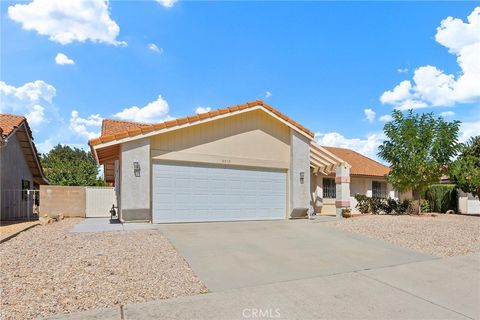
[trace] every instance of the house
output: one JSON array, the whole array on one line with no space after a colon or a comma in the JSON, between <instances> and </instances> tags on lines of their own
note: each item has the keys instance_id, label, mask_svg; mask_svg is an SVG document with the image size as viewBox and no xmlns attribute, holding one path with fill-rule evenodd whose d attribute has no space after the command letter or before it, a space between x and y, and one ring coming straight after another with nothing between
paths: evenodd
<instances>
[{"instance_id":1,"label":"house","mask_svg":"<svg viewBox=\"0 0 480 320\"><path fill-rule=\"evenodd\" d=\"M45 177L35 145L33 142L32 132L25 117L8 114L0 114L0 201L1 219L18 219L29 218L33 216L34 205L38 202L38 197L35 199L36 193L29 190L38 190L39 185L49 183Z\"/></svg>"},{"instance_id":2,"label":"house","mask_svg":"<svg viewBox=\"0 0 480 320\"><path fill-rule=\"evenodd\" d=\"M306 212L314 203L312 191L318 192L318 182L323 189L323 174L336 180L332 211L339 215L342 209L351 206L350 177L351 165L339 156L314 142L314 133L262 101L258 100L249 103L155 124L145 124L107 119L103 121L101 136L89 141L92 153L99 164L105 165L105 180L115 186L120 219L124 221L150 221L154 223L214 221L285 219L300 211ZM364 176L355 176L354 185L357 189L357 178L363 181ZM383 182L379 175L377 180Z\"/></svg>"},{"instance_id":3,"label":"house","mask_svg":"<svg viewBox=\"0 0 480 320\"><path fill-rule=\"evenodd\" d=\"M349 198L351 210L356 211L357 202L354 196L358 194L366 195L370 197L390 198L398 198L398 194L386 180L386 176L389 172L390 168L376 161L350 149L324 146L325 149L344 161L350 165L350 196ZM311 177L313 206L317 214L335 214L336 183L334 174L319 173Z\"/></svg>"}]
</instances>

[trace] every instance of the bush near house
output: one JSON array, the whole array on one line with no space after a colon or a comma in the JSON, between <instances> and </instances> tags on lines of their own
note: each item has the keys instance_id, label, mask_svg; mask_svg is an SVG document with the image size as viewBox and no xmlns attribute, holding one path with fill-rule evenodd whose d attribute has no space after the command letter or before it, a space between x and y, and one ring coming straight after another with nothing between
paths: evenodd
<instances>
[{"instance_id":1,"label":"bush near house","mask_svg":"<svg viewBox=\"0 0 480 320\"><path fill-rule=\"evenodd\" d=\"M406 199L402 201L392 198L386 198L369 197L365 195L358 194L354 196L357 201L356 208L362 213L369 213L378 214L382 213L387 214L403 214L411 212L412 204L411 200Z\"/></svg>"},{"instance_id":2,"label":"bush near house","mask_svg":"<svg viewBox=\"0 0 480 320\"><path fill-rule=\"evenodd\" d=\"M457 202L458 196L456 186L455 184L434 184L429 187L426 192L425 197L429 203L429 210L433 212L439 212L444 213L450 210L457 211Z\"/></svg>"}]
</instances>

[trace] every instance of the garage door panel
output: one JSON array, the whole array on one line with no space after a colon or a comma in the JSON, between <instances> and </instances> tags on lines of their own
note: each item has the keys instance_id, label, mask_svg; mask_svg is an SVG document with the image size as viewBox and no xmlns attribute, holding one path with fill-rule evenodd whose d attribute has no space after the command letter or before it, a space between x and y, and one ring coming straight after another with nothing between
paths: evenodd
<instances>
[{"instance_id":1,"label":"garage door panel","mask_svg":"<svg viewBox=\"0 0 480 320\"><path fill-rule=\"evenodd\" d=\"M281 170L253 169L194 164L171 164L155 163L153 167L153 222L185 222L208 221L251 220L262 219L284 219L286 212L286 172Z\"/></svg>"}]
</instances>

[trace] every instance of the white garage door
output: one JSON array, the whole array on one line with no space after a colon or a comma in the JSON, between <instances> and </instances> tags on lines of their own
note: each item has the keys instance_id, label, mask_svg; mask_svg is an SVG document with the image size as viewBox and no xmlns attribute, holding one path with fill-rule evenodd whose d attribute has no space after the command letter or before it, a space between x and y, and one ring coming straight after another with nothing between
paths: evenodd
<instances>
[{"instance_id":1,"label":"white garage door","mask_svg":"<svg viewBox=\"0 0 480 320\"><path fill-rule=\"evenodd\" d=\"M284 219L286 215L286 172L281 170L255 169L236 168L221 166L210 166L202 164L153 164L153 223L179 222L258 220Z\"/></svg>"}]
</instances>

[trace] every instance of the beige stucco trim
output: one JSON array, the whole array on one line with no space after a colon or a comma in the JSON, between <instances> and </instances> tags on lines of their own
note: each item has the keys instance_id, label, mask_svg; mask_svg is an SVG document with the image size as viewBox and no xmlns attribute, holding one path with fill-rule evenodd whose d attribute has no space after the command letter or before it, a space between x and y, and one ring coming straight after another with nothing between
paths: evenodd
<instances>
[{"instance_id":1,"label":"beige stucco trim","mask_svg":"<svg viewBox=\"0 0 480 320\"><path fill-rule=\"evenodd\" d=\"M173 151L151 150L152 156L152 160L175 161L205 163L224 165L231 165L266 168L283 169L288 169L290 164L286 161L277 161L257 159L243 158L229 156L227 157L219 155L189 153L178 151Z\"/></svg>"},{"instance_id":2,"label":"beige stucco trim","mask_svg":"<svg viewBox=\"0 0 480 320\"><path fill-rule=\"evenodd\" d=\"M215 121L221 119L244 113L251 112L256 110L260 110L266 113L282 123L287 126L296 131L311 141L313 138L306 133L296 127L268 110L262 106L259 105L254 107L224 114L190 123L179 125L173 127L156 130L150 132L144 133L139 134L132 137L129 137L118 139L93 146L94 150L118 144L153 136L172 131L183 129L183 128L195 126Z\"/></svg>"}]
</instances>

